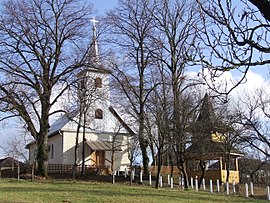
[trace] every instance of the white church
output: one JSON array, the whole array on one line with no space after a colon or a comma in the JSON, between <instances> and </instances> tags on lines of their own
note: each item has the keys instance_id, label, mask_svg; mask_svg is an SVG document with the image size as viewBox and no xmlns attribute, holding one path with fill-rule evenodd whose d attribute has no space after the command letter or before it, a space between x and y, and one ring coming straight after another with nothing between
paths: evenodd
<instances>
[{"instance_id":1,"label":"white church","mask_svg":"<svg viewBox=\"0 0 270 203\"><path fill-rule=\"evenodd\" d=\"M48 165L53 164L72 165L76 161L77 166L81 166L83 162L87 166L94 168L106 168L111 169L112 165L114 170L118 170L123 171L129 167L130 162L128 158L128 153L130 140L134 133L123 120L114 108L110 105L110 93L109 72L103 69L99 61L98 46L97 47L95 20L93 18L93 45L96 61L89 67L84 69L78 76L80 78L80 88L78 89L77 96L80 100L80 108L64 115L54 122L51 126L48 135ZM35 142L26 145L29 150L29 162L34 164L36 147ZM76 141L79 145L75 151ZM78 131L78 123L81 126Z\"/></svg>"}]
</instances>

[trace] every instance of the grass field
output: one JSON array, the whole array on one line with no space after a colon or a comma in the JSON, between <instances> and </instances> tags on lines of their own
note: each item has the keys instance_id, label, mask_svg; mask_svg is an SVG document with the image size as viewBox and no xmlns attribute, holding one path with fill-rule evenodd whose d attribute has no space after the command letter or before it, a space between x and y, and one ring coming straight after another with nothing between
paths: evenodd
<instances>
[{"instance_id":1,"label":"grass field","mask_svg":"<svg viewBox=\"0 0 270 203\"><path fill-rule=\"evenodd\" d=\"M14 179L0 179L0 202L6 203L49 202L113 202L121 203L132 202L136 202L140 203L147 202L147 203L154 202L164 202L168 203L173 202L188 203L192 202L196 203L201 202L213 202L217 203L228 202L269 202L267 201L249 198L243 198L232 195L229 196L217 194L211 194L208 192L197 192L193 190L186 191L182 191L176 188L175 189L165 188L157 189L147 186L133 186L118 184L113 185L109 183L77 181L79 182L53 180L49 181L38 181L32 182L28 180L22 180L18 181Z\"/></svg>"}]
</instances>

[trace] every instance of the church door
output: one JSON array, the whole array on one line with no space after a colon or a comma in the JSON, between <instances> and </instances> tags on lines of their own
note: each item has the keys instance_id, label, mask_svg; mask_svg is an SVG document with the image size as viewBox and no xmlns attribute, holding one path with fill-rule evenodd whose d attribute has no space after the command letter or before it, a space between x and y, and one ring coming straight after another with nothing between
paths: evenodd
<instances>
[{"instance_id":1,"label":"church door","mask_svg":"<svg viewBox=\"0 0 270 203\"><path fill-rule=\"evenodd\" d=\"M91 154L91 160L93 161L93 165L94 165L98 167L100 166L104 166L105 164L105 151L98 150L94 152Z\"/></svg>"},{"instance_id":2,"label":"church door","mask_svg":"<svg viewBox=\"0 0 270 203\"><path fill-rule=\"evenodd\" d=\"M97 151L96 152L96 162L98 166L104 166L105 164L105 151L99 151L101 150Z\"/></svg>"}]
</instances>

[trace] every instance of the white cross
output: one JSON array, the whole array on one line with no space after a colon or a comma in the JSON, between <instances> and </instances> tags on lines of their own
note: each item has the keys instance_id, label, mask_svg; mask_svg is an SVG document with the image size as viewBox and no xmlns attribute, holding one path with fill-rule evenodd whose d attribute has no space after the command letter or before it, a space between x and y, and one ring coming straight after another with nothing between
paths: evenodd
<instances>
[{"instance_id":1,"label":"white cross","mask_svg":"<svg viewBox=\"0 0 270 203\"><path fill-rule=\"evenodd\" d=\"M95 27L97 22L98 22L95 18L94 16L93 19L89 20L93 23L93 27Z\"/></svg>"}]
</instances>

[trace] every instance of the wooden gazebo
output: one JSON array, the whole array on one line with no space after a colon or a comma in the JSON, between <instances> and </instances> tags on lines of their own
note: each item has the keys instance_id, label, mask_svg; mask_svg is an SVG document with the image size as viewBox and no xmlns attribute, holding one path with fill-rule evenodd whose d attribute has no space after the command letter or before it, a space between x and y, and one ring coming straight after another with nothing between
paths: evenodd
<instances>
[{"instance_id":1,"label":"wooden gazebo","mask_svg":"<svg viewBox=\"0 0 270 203\"><path fill-rule=\"evenodd\" d=\"M229 171L228 182L233 183L231 182L239 183L238 157L243 156L243 155L240 151L233 147L233 143L230 143L227 138L233 133L233 129L229 126L227 126L218 119L215 115L213 107L210 98L208 94L206 94L202 102L202 104L198 118L193 127L192 125L192 133L191 146L186 150L187 166L187 172L189 177L198 178L204 176L207 183L211 178L214 182L218 179L222 182L227 182L227 174Z\"/></svg>"}]
</instances>

